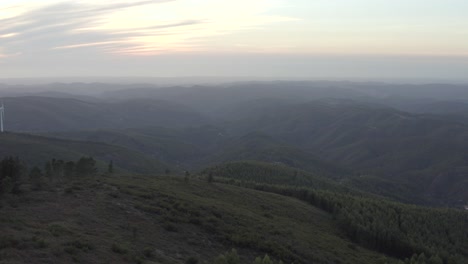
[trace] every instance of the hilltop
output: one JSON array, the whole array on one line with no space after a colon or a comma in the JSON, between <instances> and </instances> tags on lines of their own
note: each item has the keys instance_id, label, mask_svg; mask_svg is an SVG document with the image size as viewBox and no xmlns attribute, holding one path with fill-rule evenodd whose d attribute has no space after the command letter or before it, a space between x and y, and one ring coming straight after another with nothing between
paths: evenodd
<instances>
[{"instance_id":1,"label":"hilltop","mask_svg":"<svg viewBox=\"0 0 468 264\"><path fill-rule=\"evenodd\" d=\"M150 177L134 176L109 176L76 180L58 188L34 192L26 191L20 196L1 199L0 218L1 226L0 263L23 263L33 259L38 263L61 262L100 263L104 262L113 263L183 263L191 257L202 263L210 263L219 255L236 248L243 262L248 264L257 256L268 254L274 259L281 259L287 263L383 263L384 259L393 263L392 259L365 249L347 239L337 226L331 215L310 205L292 198L218 183L209 183L205 180L192 179L185 181L181 178L154 176Z\"/></svg>"}]
</instances>

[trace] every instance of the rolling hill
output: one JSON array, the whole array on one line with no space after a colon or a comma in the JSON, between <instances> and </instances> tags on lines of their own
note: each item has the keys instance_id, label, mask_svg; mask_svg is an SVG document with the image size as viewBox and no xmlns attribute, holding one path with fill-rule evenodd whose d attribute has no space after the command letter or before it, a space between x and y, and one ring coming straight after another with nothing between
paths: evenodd
<instances>
[{"instance_id":1,"label":"rolling hill","mask_svg":"<svg viewBox=\"0 0 468 264\"><path fill-rule=\"evenodd\" d=\"M15 97L3 98L6 109L6 117L5 126L8 131L25 132L38 132L67 131L93 129L108 128L122 128L150 126L181 127L208 123L208 119L197 113L191 109L181 105L166 101L147 99L133 99L120 102L105 102L83 101L71 98L58 98L33 96L31 97Z\"/></svg>"},{"instance_id":2,"label":"rolling hill","mask_svg":"<svg viewBox=\"0 0 468 264\"><path fill-rule=\"evenodd\" d=\"M187 263L189 258L196 259L200 263L214 263L215 258L232 248L236 249L243 263L252 263L255 257L267 254L273 259L282 260L286 263L397 263L394 259L366 249L345 238L330 214L298 200L274 194L192 179L187 182L179 178L155 177L112 176L87 179L71 182L62 188L49 191L25 191L19 200L3 200L3 205L0 209L0 263L23 263L33 259L37 262L82 263L110 262L115 263Z\"/></svg>"},{"instance_id":3,"label":"rolling hill","mask_svg":"<svg viewBox=\"0 0 468 264\"><path fill-rule=\"evenodd\" d=\"M464 116L463 87L458 86L448 87L461 95L459 105L442 104L441 108L449 107L448 113L442 109L443 115L410 113L385 106L399 103L409 106L418 100L423 105L414 105L413 110L435 101L436 87L430 85L427 98L418 98L414 95L421 94L425 86L414 86L405 100L397 98L390 88L382 84L361 84L341 82L251 82L247 83L210 86L155 88L140 88L105 92L99 101L70 98L22 97L5 98L7 123L6 127L11 131L29 131L66 139L100 142L133 150L153 159L157 159L183 169L192 170L229 161L254 160L283 164L317 173L320 169L333 178L346 178L350 175L360 175L351 182L369 190L374 186L391 194L399 184L409 197L414 193L422 200L432 199L437 203L461 206L468 200L466 172L468 165L468 125ZM451 114L452 108L456 108L456 114Z\"/></svg>"},{"instance_id":4,"label":"rolling hill","mask_svg":"<svg viewBox=\"0 0 468 264\"><path fill-rule=\"evenodd\" d=\"M348 101L327 100L278 108L273 107L263 112L252 113L230 125L230 131L241 134L251 131L258 131L292 146L309 152L329 162L344 166L361 173L374 175L398 182L405 182L413 184L413 190L425 195L436 196L443 194L454 201L459 199L466 200L468 193L459 190L461 185L466 190L466 178L460 175L468 163L468 157L465 150L468 146L468 126L464 123L433 116L411 114L393 109ZM455 169L458 173L450 173Z\"/></svg>"},{"instance_id":5,"label":"rolling hill","mask_svg":"<svg viewBox=\"0 0 468 264\"><path fill-rule=\"evenodd\" d=\"M106 164L112 160L117 168L138 173L148 173L161 172L170 167L156 159L152 159L139 152L121 147L102 143L77 141L49 138L40 136L12 133L2 133L0 136L0 157L11 156L17 156L26 162L28 166L38 166L42 167L46 161L53 159L62 159L66 161L77 160L83 156L92 156L99 162L101 167L105 168Z\"/></svg>"}]
</instances>

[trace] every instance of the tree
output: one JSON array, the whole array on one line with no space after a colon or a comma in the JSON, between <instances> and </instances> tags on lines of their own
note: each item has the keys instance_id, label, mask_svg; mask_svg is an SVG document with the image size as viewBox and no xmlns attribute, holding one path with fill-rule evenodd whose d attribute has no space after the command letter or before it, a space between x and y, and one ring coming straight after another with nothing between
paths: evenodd
<instances>
[{"instance_id":1,"label":"tree","mask_svg":"<svg viewBox=\"0 0 468 264\"><path fill-rule=\"evenodd\" d=\"M52 164L49 160L48 162L46 162L44 170L45 170L45 176L49 178L52 178L53 171L52 170Z\"/></svg>"},{"instance_id":2,"label":"tree","mask_svg":"<svg viewBox=\"0 0 468 264\"><path fill-rule=\"evenodd\" d=\"M266 254L263 259L262 262L262 264L273 264L273 263L267 254Z\"/></svg>"},{"instance_id":3,"label":"tree","mask_svg":"<svg viewBox=\"0 0 468 264\"><path fill-rule=\"evenodd\" d=\"M97 173L96 162L92 157L81 157L76 164L76 168L75 170L77 174L77 175L82 176L93 175Z\"/></svg>"},{"instance_id":4,"label":"tree","mask_svg":"<svg viewBox=\"0 0 468 264\"><path fill-rule=\"evenodd\" d=\"M214 179L212 172L209 172L207 179L208 182L211 183L215 180Z\"/></svg>"},{"instance_id":5,"label":"tree","mask_svg":"<svg viewBox=\"0 0 468 264\"><path fill-rule=\"evenodd\" d=\"M113 160L111 160L108 165L108 172L109 174L113 174L114 171L113 166Z\"/></svg>"},{"instance_id":6,"label":"tree","mask_svg":"<svg viewBox=\"0 0 468 264\"><path fill-rule=\"evenodd\" d=\"M29 178L31 182L31 186L33 190L40 190L43 188L44 184L44 176L42 172L38 167L34 167L30 172L29 174Z\"/></svg>"},{"instance_id":7,"label":"tree","mask_svg":"<svg viewBox=\"0 0 468 264\"><path fill-rule=\"evenodd\" d=\"M60 160L52 159L51 166L52 164L52 173L53 177L59 179L63 178L64 174L65 174L64 172L65 162L62 160Z\"/></svg>"},{"instance_id":8,"label":"tree","mask_svg":"<svg viewBox=\"0 0 468 264\"><path fill-rule=\"evenodd\" d=\"M433 255L433 257L432 255L428 262L430 264L443 264L443 260L438 256L437 255Z\"/></svg>"},{"instance_id":9,"label":"tree","mask_svg":"<svg viewBox=\"0 0 468 264\"><path fill-rule=\"evenodd\" d=\"M19 159L20 158L8 157L0 161L0 193L11 193L16 194L20 192L21 175L25 167Z\"/></svg>"},{"instance_id":10,"label":"tree","mask_svg":"<svg viewBox=\"0 0 468 264\"><path fill-rule=\"evenodd\" d=\"M75 162L71 161L67 162L66 162L64 166L64 173L65 177L73 177L75 174L75 166L76 168Z\"/></svg>"},{"instance_id":11,"label":"tree","mask_svg":"<svg viewBox=\"0 0 468 264\"><path fill-rule=\"evenodd\" d=\"M234 249L233 248L230 252L226 252L224 255L222 254L215 259L214 263L217 264L240 264L241 262L236 250Z\"/></svg>"},{"instance_id":12,"label":"tree","mask_svg":"<svg viewBox=\"0 0 468 264\"><path fill-rule=\"evenodd\" d=\"M262 264L262 258L260 257L256 257L253 263L254 264Z\"/></svg>"}]
</instances>

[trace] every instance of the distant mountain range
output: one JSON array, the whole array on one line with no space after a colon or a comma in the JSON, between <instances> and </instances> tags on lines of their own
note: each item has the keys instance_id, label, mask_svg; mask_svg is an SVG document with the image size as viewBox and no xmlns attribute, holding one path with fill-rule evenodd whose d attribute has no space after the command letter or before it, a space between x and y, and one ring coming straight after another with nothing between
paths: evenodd
<instances>
[{"instance_id":1,"label":"distant mountain range","mask_svg":"<svg viewBox=\"0 0 468 264\"><path fill-rule=\"evenodd\" d=\"M152 126L182 127L190 125L197 125L209 122L207 119L186 106L166 101L150 99L130 99L125 101L112 103L100 102L91 102L70 98L57 98L33 96L26 97L11 97L3 98L6 109L6 124L9 131L35 132L66 131L106 128L124 128L133 127Z\"/></svg>"},{"instance_id":2,"label":"distant mountain range","mask_svg":"<svg viewBox=\"0 0 468 264\"><path fill-rule=\"evenodd\" d=\"M156 164L157 169L168 167L191 171L218 164L232 161L253 160L288 166L321 175L337 181L388 196L397 191L401 195L392 195L408 201L458 205L468 202L468 127L467 123L468 109L468 88L462 85L392 85L375 83L323 82L251 82L210 86L157 88L151 87L117 90L107 89L96 97L51 93L3 98L6 108L6 129L13 132L38 133L46 137L55 137L74 142L79 154L95 155L102 160L110 160L104 153L114 153L118 150L125 154L114 155L113 159L119 159L123 168L138 171L150 171L151 165L134 166L138 160ZM10 134L4 137L3 143L14 140L22 142L27 138L42 147L60 145L60 151L47 151L49 157L75 149L66 147L64 141L26 135ZM15 155L26 155L27 148L16 150ZM90 147L85 152L79 143ZM98 147L101 152L89 151Z\"/></svg>"}]
</instances>

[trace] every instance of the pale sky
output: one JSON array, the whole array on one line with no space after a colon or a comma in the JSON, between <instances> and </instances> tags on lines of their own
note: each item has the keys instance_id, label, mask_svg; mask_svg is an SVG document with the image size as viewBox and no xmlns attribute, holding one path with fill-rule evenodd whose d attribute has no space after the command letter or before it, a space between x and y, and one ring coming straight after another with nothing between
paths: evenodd
<instances>
[{"instance_id":1,"label":"pale sky","mask_svg":"<svg viewBox=\"0 0 468 264\"><path fill-rule=\"evenodd\" d=\"M464 0L148 0L135 1L105 0L59 1L55 0L1 0L0 5L0 78L29 77L100 76L139 76L156 77L189 76L236 76L328 78L428 78L456 79L465 78L468 71L468 1Z\"/></svg>"}]
</instances>

